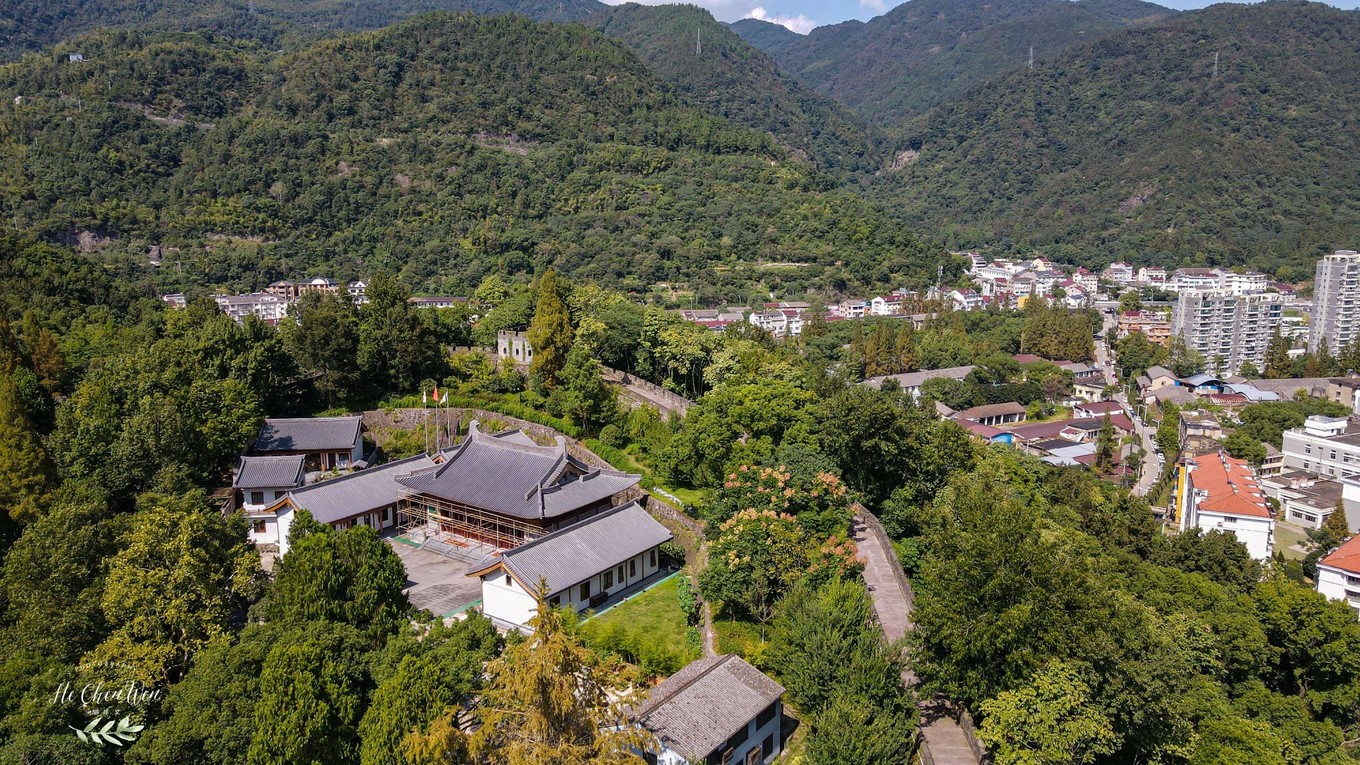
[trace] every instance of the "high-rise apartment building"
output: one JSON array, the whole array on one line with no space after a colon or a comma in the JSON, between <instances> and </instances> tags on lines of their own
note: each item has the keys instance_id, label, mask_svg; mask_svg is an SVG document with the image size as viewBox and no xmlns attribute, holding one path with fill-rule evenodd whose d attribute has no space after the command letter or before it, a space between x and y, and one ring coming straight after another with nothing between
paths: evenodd
<instances>
[{"instance_id":1,"label":"high-rise apartment building","mask_svg":"<svg viewBox=\"0 0 1360 765\"><path fill-rule=\"evenodd\" d=\"M1264 368L1267 344L1282 320L1283 310L1280 295L1273 293L1245 294L1239 295L1223 290L1192 290L1181 291L1173 314L1172 334L1182 336L1188 346L1202 354L1210 371L1228 375L1237 374L1244 362L1251 361L1259 370Z\"/></svg>"},{"instance_id":2,"label":"high-rise apartment building","mask_svg":"<svg viewBox=\"0 0 1360 765\"><path fill-rule=\"evenodd\" d=\"M1360 330L1360 253L1350 250L1340 250L1321 259L1316 266L1314 289L1314 305L1309 336L1309 349L1316 351L1324 339L1332 352L1351 343Z\"/></svg>"}]
</instances>

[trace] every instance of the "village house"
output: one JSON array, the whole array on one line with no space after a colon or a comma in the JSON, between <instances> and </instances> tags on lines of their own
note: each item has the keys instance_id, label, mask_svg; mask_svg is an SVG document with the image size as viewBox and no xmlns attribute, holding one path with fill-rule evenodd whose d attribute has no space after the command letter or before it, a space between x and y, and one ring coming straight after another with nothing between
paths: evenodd
<instances>
[{"instance_id":1,"label":"village house","mask_svg":"<svg viewBox=\"0 0 1360 765\"><path fill-rule=\"evenodd\" d=\"M972 289L956 290L949 292L949 299L954 310L965 311L977 310L983 308L983 301L982 296Z\"/></svg>"},{"instance_id":2,"label":"village house","mask_svg":"<svg viewBox=\"0 0 1360 765\"><path fill-rule=\"evenodd\" d=\"M306 471L325 471L350 468L363 459L362 416L351 416L308 418L273 418L265 420L260 432L249 447L248 454L254 456L303 456Z\"/></svg>"},{"instance_id":3,"label":"village house","mask_svg":"<svg viewBox=\"0 0 1360 765\"><path fill-rule=\"evenodd\" d=\"M1234 534L1255 560L1268 559L1273 549L1274 520L1252 470L1246 462L1229 456L1226 452L1219 451L1197 456L1183 457L1178 472L1173 510L1178 527L1183 531L1196 528L1206 531L1220 530Z\"/></svg>"},{"instance_id":4,"label":"village house","mask_svg":"<svg viewBox=\"0 0 1360 765\"><path fill-rule=\"evenodd\" d=\"M1181 448L1185 450L1195 450L1216 448L1224 438L1224 430L1218 419L1211 413L1199 410L1187 410L1180 412L1178 429Z\"/></svg>"},{"instance_id":5,"label":"village house","mask_svg":"<svg viewBox=\"0 0 1360 765\"><path fill-rule=\"evenodd\" d=\"M993 427L1020 422L1024 420L1026 415L1026 407L1016 402L1008 402L974 407L958 412L954 417L959 420L965 420Z\"/></svg>"},{"instance_id":6,"label":"village house","mask_svg":"<svg viewBox=\"0 0 1360 765\"><path fill-rule=\"evenodd\" d=\"M1122 285L1127 285L1133 283L1135 275L1131 265L1123 261L1112 263L1105 269L1101 275L1104 279Z\"/></svg>"},{"instance_id":7,"label":"village house","mask_svg":"<svg viewBox=\"0 0 1360 765\"><path fill-rule=\"evenodd\" d=\"M363 280L350 281L347 285L346 291L355 305L366 305L369 301L367 294L367 282Z\"/></svg>"},{"instance_id":8,"label":"village house","mask_svg":"<svg viewBox=\"0 0 1360 765\"><path fill-rule=\"evenodd\" d=\"M251 293L238 295L216 295L212 297L221 311L240 324L248 316L254 316L271 325L278 325L288 314L289 303L278 296L266 293Z\"/></svg>"},{"instance_id":9,"label":"village house","mask_svg":"<svg viewBox=\"0 0 1360 765\"><path fill-rule=\"evenodd\" d=\"M1171 334L1171 320L1162 313L1154 311L1128 311L1120 313L1117 322L1117 336L1122 339L1135 332L1141 333L1151 342L1164 346L1169 345Z\"/></svg>"},{"instance_id":10,"label":"village house","mask_svg":"<svg viewBox=\"0 0 1360 765\"><path fill-rule=\"evenodd\" d=\"M407 300L412 306L420 308L447 309L467 302L469 298L460 296L413 296Z\"/></svg>"},{"instance_id":11,"label":"village house","mask_svg":"<svg viewBox=\"0 0 1360 765\"><path fill-rule=\"evenodd\" d=\"M647 513L640 502L632 501L509 549L493 551L469 569L466 576L480 578L483 613L502 629L525 629L545 598L549 606L582 612L603 607L646 587L664 575L660 559L660 546L673 538L670 532Z\"/></svg>"},{"instance_id":12,"label":"village house","mask_svg":"<svg viewBox=\"0 0 1360 765\"><path fill-rule=\"evenodd\" d=\"M782 702L783 687L735 654L725 654L697 660L653 688L634 716L636 723L654 735L660 745L660 752L643 755L647 762L657 765L768 765L784 750Z\"/></svg>"},{"instance_id":13,"label":"village house","mask_svg":"<svg viewBox=\"0 0 1360 765\"><path fill-rule=\"evenodd\" d=\"M875 377L865 380L862 384L875 389L881 389L884 383L890 380L897 385L900 390L914 398L919 397L921 388L927 380L938 378L945 378L957 380L962 380L977 367L971 365L966 366L928 370Z\"/></svg>"},{"instance_id":14,"label":"village house","mask_svg":"<svg viewBox=\"0 0 1360 765\"><path fill-rule=\"evenodd\" d=\"M1352 536L1341 545L1319 561L1317 567L1317 591L1329 599L1342 601L1360 614L1360 536Z\"/></svg>"},{"instance_id":15,"label":"village house","mask_svg":"<svg viewBox=\"0 0 1360 765\"><path fill-rule=\"evenodd\" d=\"M510 549L645 495L637 486L642 476L589 466L569 453L565 439L559 435L552 446L540 446L520 430L496 434L483 433L473 420L462 443L444 454L440 464L400 476L399 520L401 527L460 549L480 553Z\"/></svg>"},{"instance_id":16,"label":"village house","mask_svg":"<svg viewBox=\"0 0 1360 765\"><path fill-rule=\"evenodd\" d=\"M1160 267L1141 267L1137 273L1136 281L1139 285L1157 288L1161 288L1165 286L1167 279L1167 273L1165 269Z\"/></svg>"},{"instance_id":17,"label":"village house","mask_svg":"<svg viewBox=\"0 0 1360 765\"><path fill-rule=\"evenodd\" d=\"M884 296L876 296L870 302L870 314L876 316L889 316L901 314L904 302L903 295L894 293Z\"/></svg>"},{"instance_id":18,"label":"village house","mask_svg":"<svg viewBox=\"0 0 1360 765\"><path fill-rule=\"evenodd\" d=\"M1073 418L1098 418L1108 414L1112 416L1124 414L1124 407L1116 401L1110 400L1103 400L1090 403L1080 404L1073 407Z\"/></svg>"}]
</instances>

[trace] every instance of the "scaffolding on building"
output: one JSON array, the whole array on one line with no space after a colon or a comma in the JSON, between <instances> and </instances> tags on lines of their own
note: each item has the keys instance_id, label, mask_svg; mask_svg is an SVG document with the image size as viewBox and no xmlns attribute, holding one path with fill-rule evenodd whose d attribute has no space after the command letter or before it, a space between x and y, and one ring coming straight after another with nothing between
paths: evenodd
<instances>
[{"instance_id":1,"label":"scaffolding on building","mask_svg":"<svg viewBox=\"0 0 1360 765\"><path fill-rule=\"evenodd\" d=\"M398 502L398 527L402 532L421 531L427 536L434 537L453 544L468 543L500 549L511 549L547 533L548 529L533 523L421 493L413 492L401 492Z\"/></svg>"}]
</instances>

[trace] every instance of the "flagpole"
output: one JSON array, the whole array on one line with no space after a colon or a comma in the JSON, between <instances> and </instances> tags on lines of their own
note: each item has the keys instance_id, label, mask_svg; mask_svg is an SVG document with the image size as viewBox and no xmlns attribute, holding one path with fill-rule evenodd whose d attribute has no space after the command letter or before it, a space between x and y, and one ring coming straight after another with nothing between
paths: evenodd
<instances>
[{"instance_id":1,"label":"flagpole","mask_svg":"<svg viewBox=\"0 0 1360 765\"><path fill-rule=\"evenodd\" d=\"M422 387L422 422L425 438L425 452L427 456L430 454L430 438L428 416L428 403L426 390Z\"/></svg>"}]
</instances>

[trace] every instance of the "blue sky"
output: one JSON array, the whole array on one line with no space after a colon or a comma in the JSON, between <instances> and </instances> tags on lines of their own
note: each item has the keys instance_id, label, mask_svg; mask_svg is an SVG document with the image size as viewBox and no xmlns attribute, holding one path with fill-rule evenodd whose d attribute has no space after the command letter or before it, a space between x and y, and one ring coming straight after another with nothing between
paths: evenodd
<instances>
[{"instance_id":1,"label":"blue sky","mask_svg":"<svg viewBox=\"0 0 1360 765\"><path fill-rule=\"evenodd\" d=\"M867 20L899 4L901 0L685 0L706 8L720 21L733 21L748 17L759 18L781 24L797 32L805 34L817 26L835 23L853 18ZM1210 4L1207 0L1161 0L1159 4L1178 9L1200 8ZM1331 4L1348 9L1360 8L1360 0L1333 0ZM660 4L668 0L634 0L649 4ZM618 4L626 0L603 0L612 4Z\"/></svg>"}]
</instances>

